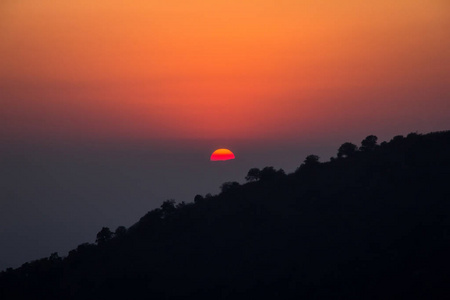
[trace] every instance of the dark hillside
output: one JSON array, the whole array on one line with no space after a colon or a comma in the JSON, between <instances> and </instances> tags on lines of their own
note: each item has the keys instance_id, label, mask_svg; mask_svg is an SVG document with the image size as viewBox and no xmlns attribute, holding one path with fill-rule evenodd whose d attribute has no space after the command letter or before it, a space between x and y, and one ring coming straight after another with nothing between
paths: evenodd
<instances>
[{"instance_id":1,"label":"dark hillside","mask_svg":"<svg viewBox=\"0 0 450 300\"><path fill-rule=\"evenodd\" d=\"M296 172L289 174L270 168L249 170L247 184L225 183L220 194L215 196L195 196L195 203L175 203L168 199L159 208L149 212L129 229L119 228L113 233L106 228L98 233L96 244L81 244L64 258L53 255L0 274L0 299L176 299L252 299L275 297L282 299L294 298L349 299L448 299L450 295L450 131L425 134L411 134L378 144L373 136L364 140L360 148L343 144L338 153L338 157L321 164L314 155L308 156Z\"/></svg>"}]
</instances>

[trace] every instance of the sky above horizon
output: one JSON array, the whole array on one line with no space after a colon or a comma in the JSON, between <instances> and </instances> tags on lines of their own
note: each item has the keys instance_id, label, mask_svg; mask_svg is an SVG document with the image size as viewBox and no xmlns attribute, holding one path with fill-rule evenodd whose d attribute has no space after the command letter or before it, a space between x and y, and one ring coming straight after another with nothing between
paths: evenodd
<instances>
[{"instance_id":1,"label":"sky above horizon","mask_svg":"<svg viewBox=\"0 0 450 300\"><path fill-rule=\"evenodd\" d=\"M195 194L218 193L221 182L242 181L249 168L271 166L293 172L308 154L318 154L324 162L335 153L341 143L349 141L357 144L369 134L377 135L380 142L412 132L424 133L450 129L450 2L446 0L357 1L353 0L226 0L164 0L98 0L94 1L2 0L0 4L0 244L9 246L0 248L0 270L59 251L61 255L83 242L93 242L96 233L103 225L114 229L120 225L129 226L168 198L191 202ZM220 164L210 162L210 154L217 148L229 148L237 158Z\"/></svg>"},{"instance_id":2,"label":"sky above horizon","mask_svg":"<svg viewBox=\"0 0 450 300\"><path fill-rule=\"evenodd\" d=\"M128 140L227 139L285 141L313 136L324 139L333 134L393 130L427 131L448 129L450 70L450 2L441 0L414 0L363 2L357 1L299 1L295 0L263 1L126 1L110 0L66 2L21 0L1 2L0 8L0 70L0 137L10 140Z\"/></svg>"}]
</instances>

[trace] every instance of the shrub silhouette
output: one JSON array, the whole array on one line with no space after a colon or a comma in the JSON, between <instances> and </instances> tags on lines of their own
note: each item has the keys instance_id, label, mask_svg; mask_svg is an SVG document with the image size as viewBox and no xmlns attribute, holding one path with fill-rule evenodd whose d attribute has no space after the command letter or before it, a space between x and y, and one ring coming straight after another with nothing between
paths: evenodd
<instances>
[{"instance_id":1,"label":"shrub silhouette","mask_svg":"<svg viewBox=\"0 0 450 300\"><path fill-rule=\"evenodd\" d=\"M295 173L298 174L302 172L303 172L314 169L315 168L320 165L319 158L319 156L315 155L308 155L300 166L296 171Z\"/></svg>"},{"instance_id":2,"label":"shrub silhouette","mask_svg":"<svg viewBox=\"0 0 450 300\"><path fill-rule=\"evenodd\" d=\"M175 200L171 199L168 199L163 202L161 206L162 218L166 217L170 215L176 211Z\"/></svg>"},{"instance_id":3,"label":"shrub silhouette","mask_svg":"<svg viewBox=\"0 0 450 300\"><path fill-rule=\"evenodd\" d=\"M376 148L378 139L377 137L373 135L368 135L363 141L362 139L360 150L363 151L367 152L372 151Z\"/></svg>"},{"instance_id":4,"label":"shrub silhouette","mask_svg":"<svg viewBox=\"0 0 450 300\"><path fill-rule=\"evenodd\" d=\"M113 234L108 227L103 227L97 234L96 239L96 243L99 244L103 244L108 241L113 237Z\"/></svg>"},{"instance_id":5,"label":"shrub silhouette","mask_svg":"<svg viewBox=\"0 0 450 300\"><path fill-rule=\"evenodd\" d=\"M337 154L338 158L346 157L350 157L354 155L355 154L357 150L357 146L349 142L346 142L339 147L338 152Z\"/></svg>"},{"instance_id":6,"label":"shrub silhouette","mask_svg":"<svg viewBox=\"0 0 450 300\"><path fill-rule=\"evenodd\" d=\"M304 165L318 165L319 163L319 156L315 155L309 155L305 158L304 163Z\"/></svg>"},{"instance_id":7,"label":"shrub silhouette","mask_svg":"<svg viewBox=\"0 0 450 300\"><path fill-rule=\"evenodd\" d=\"M283 169L276 170L274 167L270 166L271 167L266 167L261 170L260 173L260 180L262 181L266 181L271 180L282 177L286 174L285 173Z\"/></svg>"},{"instance_id":8,"label":"shrub silhouette","mask_svg":"<svg viewBox=\"0 0 450 300\"><path fill-rule=\"evenodd\" d=\"M248 172L246 178L245 176L246 181L256 181L260 179L261 174L261 170L258 168L251 168Z\"/></svg>"},{"instance_id":9,"label":"shrub silhouette","mask_svg":"<svg viewBox=\"0 0 450 300\"><path fill-rule=\"evenodd\" d=\"M240 186L238 182L232 181L234 182L226 182L222 184L220 188L222 193L230 192L230 191L234 190L238 187Z\"/></svg>"},{"instance_id":10,"label":"shrub silhouette","mask_svg":"<svg viewBox=\"0 0 450 300\"><path fill-rule=\"evenodd\" d=\"M126 227L122 226L119 226L115 231L114 235L116 235L114 236L120 238L125 236L127 231Z\"/></svg>"},{"instance_id":11,"label":"shrub silhouette","mask_svg":"<svg viewBox=\"0 0 450 300\"><path fill-rule=\"evenodd\" d=\"M197 194L194 198L194 203L199 203L203 202L205 198L201 195Z\"/></svg>"}]
</instances>

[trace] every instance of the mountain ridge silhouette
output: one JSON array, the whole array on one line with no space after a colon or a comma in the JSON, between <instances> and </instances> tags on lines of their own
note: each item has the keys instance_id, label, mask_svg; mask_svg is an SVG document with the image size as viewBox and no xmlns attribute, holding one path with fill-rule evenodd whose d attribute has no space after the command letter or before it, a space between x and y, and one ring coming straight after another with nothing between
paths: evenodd
<instances>
[{"instance_id":1,"label":"mountain ridge silhouette","mask_svg":"<svg viewBox=\"0 0 450 300\"><path fill-rule=\"evenodd\" d=\"M16 269L9 269L0 273L0 299L135 299L145 297L157 299L250 299L262 297L292 298L393 299L449 298L450 260L447 255L450 245L450 130L425 134L411 133L405 137L396 135L391 141L378 144L376 136L369 136L361 142L361 147L345 142L338 150L337 157L322 163L316 155L309 155L294 173L289 174L271 167L250 170L246 178L248 183L225 182L217 195L196 195L193 203L177 203L173 200L165 200L160 207L149 212L129 228L119 227L114 232L105 227L98 232L95 244L86 243L80 245L63 258L54 253L50 257L26 263Z\"/></svg>"}]
</instances>

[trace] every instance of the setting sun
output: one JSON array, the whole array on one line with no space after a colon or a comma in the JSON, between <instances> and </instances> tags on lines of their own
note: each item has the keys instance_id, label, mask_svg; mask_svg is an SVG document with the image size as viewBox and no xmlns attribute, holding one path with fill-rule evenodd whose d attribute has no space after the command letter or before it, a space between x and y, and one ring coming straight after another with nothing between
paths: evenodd
<instances>
[{"instance_id":1,"label":"setting sun","mask_svg":"<svg viewBox=\"0 0 450 300\"><path fill-rule=\"evenodd\" d=\"M235 155L230 150L226 149L216 149L212 154L210 160L213 161L221 161L233 159L235 158Z\"/></svg>"}]
</instances>

